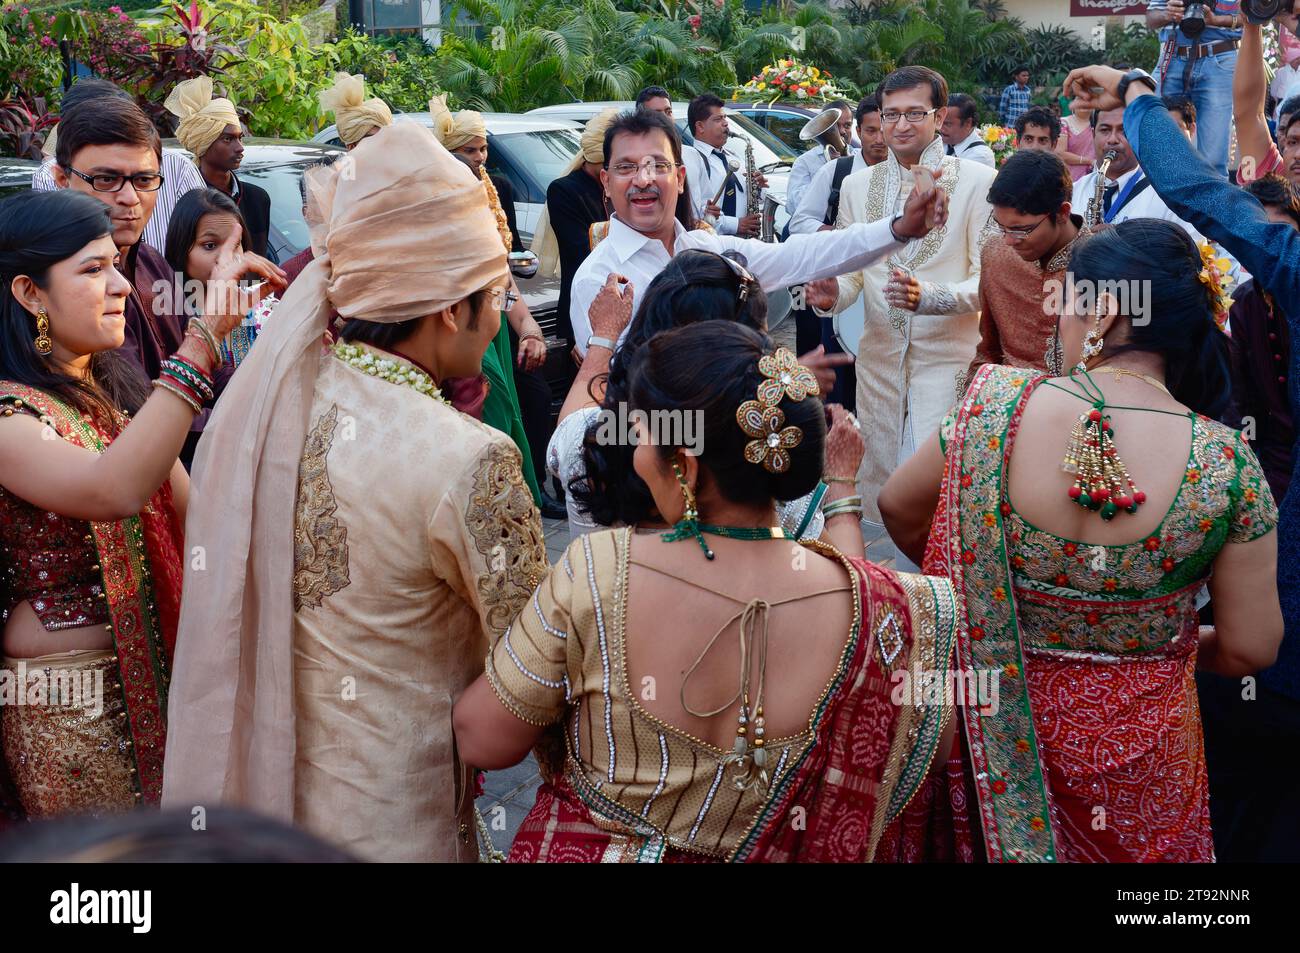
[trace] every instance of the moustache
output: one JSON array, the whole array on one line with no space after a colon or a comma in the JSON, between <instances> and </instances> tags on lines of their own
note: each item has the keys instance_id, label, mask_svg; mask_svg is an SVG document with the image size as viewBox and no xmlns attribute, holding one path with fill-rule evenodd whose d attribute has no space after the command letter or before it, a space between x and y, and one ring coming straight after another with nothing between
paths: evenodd
<instances>
[{"instance_id":1,"label":"moustache","mask_svg":"<svg viewBox=\"0 0 1300 953\"><path fill-rule=\"evenodd\" d=\"M651 197L656 198L660 197L660 190L653 186L648 188L632 188L628 190L627 197L630 199L642 197Z\"/></svg>"}]
</instances>

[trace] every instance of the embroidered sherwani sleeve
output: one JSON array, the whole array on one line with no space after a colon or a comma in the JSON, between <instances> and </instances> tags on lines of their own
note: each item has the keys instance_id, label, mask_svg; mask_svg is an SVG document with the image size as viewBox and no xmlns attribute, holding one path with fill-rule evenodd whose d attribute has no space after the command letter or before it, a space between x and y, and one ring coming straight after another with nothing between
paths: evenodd
<instances>
[{"instance_id":1,"label":"embroidered sherwani sleeve","mask_svg":"<svg viewBox=\"0 0 1300 953\"><path fill-rule=\"evenodd\" d=\"M505 707L523 721L540 726L553 724L561 718L569 702L571 683L568 669L570 644L578 645L579 637L574 634L573 609L574 578L586 578L582 544L573 544L537 589L486 659L485 672L494 692Z\"/></svg>"},{"instance_id":2,"label":"embroidered sherwani sleeve","mask_svg":"<svg viewBox=\"0 0 1300 953\"><path fill-rule=\"evenodd\" d=\"M981 197L974 200L963 222L966 232L967 277L960 282L921 282L921 295L917 313L941 315L974 313L979 310L979 287L982 247L989 235L991 206ZM974 187L987 193L987 186L978 178Z\"/></svg>"},{"instance_id":3,"label":"embroidered sherwani sleeve","mask_svg":"<svg viewBox=\"0 0 1300 953\"><path fill-rule=\"evenodd\" d=\"M428 530L433 569L476 609L487 641L495 643L526 604L545 574L547 565L540 519L523 478L518 449L502 440L492 439L462 468L433 514Z\"/></svg>"}]
</instances>

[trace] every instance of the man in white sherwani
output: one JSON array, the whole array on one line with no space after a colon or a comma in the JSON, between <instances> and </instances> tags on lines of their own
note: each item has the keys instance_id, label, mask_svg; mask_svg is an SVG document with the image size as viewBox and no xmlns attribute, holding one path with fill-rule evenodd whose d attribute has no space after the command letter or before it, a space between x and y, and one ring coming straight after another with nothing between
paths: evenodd
<instances>
[{"instance_id":1,"label":"man in white sherwani","mask_svg":"<svg viewBox=\"0 0 1300 953\"><path fill-rule=\"evenodd\" d=\"M987 193L997 172L980 164L947 155L938 131L947 110L948 92L945 78L927 67L909 66L890 73L879 86L882 126L890 154L884 162L846 177L842 187L837 227L897 217L913 188L915 168L925 167L949 199L948 223L863 270L809 286L808 301L823 314L844 312L862 293L865 315L857 362L857 413L863 424L866 447L858 481L863 500L865 521L883 532L876 499L887 478L937 427L964 390L966 373L979 340L978 294L981 245L994 234Z\"/></svg>"}]
</instances>

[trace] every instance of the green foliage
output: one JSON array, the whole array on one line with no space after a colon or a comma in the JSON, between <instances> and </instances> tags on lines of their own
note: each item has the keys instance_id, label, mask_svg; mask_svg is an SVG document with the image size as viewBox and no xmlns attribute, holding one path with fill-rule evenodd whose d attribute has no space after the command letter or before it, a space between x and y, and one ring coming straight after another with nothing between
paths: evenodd
<instances>
[{"instance_id":1,"label":"green foliage","mask_svg":"<svg viewBox=\"0 0 1300 953\"><path fill-rule=\"evenodd\" d=\"M1131 67L1138 67L1153 71L1159 58L1160 44L1156 34L1137 23L1130 23L1124 26L1113 24L1107 27L1105 61L1110 64L1126 63Z\"/></svg>"}]
</instances>

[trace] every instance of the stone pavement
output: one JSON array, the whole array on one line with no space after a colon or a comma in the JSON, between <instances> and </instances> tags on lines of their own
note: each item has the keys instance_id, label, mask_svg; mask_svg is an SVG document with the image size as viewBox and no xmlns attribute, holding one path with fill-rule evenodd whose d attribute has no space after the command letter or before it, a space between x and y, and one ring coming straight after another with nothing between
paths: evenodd
<instances>
[{"instance_id":1,"label":"stone pavement","mask_svg":"<svg viewBox=\"0 0 1300 953\"><path fill-rule=\"evenodd\" d=\"M496 849L507 852L522 821L534 803L536 789L541 783L535 759L530 755L525 761L508 770L486 772L484 795L477 800L477 805L486 823ZM542 519L547 554L553 566L559 559L568 545L567 523L563 520ZM868 542L867 555L872 561L888 567L893 563L893 548L886 537L877 537Z\"/></svg>"}]
</instances>

